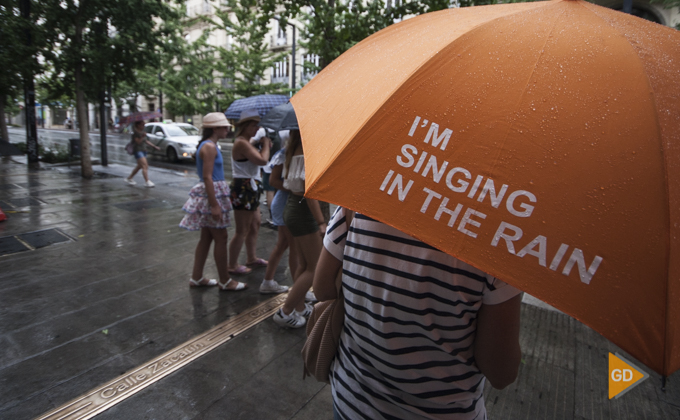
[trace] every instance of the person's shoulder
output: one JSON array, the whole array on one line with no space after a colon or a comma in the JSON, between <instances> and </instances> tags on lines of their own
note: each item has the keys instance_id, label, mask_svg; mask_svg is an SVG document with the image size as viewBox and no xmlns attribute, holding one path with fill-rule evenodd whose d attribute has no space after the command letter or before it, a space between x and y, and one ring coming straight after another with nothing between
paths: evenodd
<instances>
[{"instance_id":1,"label":"person's shoulder","mask_svg":"<svg viewBox=\"0 0 680 420\"><path fill-rule=\"evenodd\" d=\"M201 148L201 150L211 151L216 151L217 149L215 145L216 144L209 140L205 140L202 145Z\"/></svg>"}]
</instances>

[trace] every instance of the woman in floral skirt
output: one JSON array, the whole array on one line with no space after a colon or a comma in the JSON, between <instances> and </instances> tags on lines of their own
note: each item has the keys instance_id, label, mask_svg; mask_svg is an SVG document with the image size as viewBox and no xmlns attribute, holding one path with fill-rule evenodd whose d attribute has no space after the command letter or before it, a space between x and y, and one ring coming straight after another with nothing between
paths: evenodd
<instances>
[{"instance_id":1,"label":"woman in floral skirt","mask_svg":"<svg viewBox=\"0 0 680 420\"><path fill-rule=\"evenodd\" d=\"M229 213L231 209L230 190L224 178L223 158L217 144L218 140L226 137L230 126L224 114L216 112L207 114L203 120L203 131L202 138L197 149L196 158L197 174L203 180L191 189L189 198L183 207L186 214L180 223L180 227L193 231L201 230L201 236L196 248L192 275L190 282L190 287L205 287L216 286L225 291L239 291L248 288L246 284L230 280L227 268L228 263L227 254L227 228L230 224ZM204 278L203 269L213 240L215 242L214 251L214 257L218 272L219 280Z\"/></svg>"}]
</instances>

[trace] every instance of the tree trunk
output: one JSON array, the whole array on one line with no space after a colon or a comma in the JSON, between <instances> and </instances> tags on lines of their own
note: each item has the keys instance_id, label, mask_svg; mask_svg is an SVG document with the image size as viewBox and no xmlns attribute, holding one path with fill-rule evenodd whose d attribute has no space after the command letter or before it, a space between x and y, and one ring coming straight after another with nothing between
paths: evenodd
<instances>
[{"instance_id":1,"label":"tree trunk","mask_svg":"<svg viewBox=\"0 0 680 420\"><path fill-rule=\"evenodd\" d=\"M6 120L5 110L6 94L0 94L0 135L3 142L9 142L9 137L7 125Z\"/></svg>"},{"instance_id":2,"label":"tree trunk","mask_svg":"<svg viewBox=\"0 0 680 420\"><path fill-rule=\"evenodd\" d=\"M93 176L93 172L91 160L91 154L89 140L89 134L87 104L82 87L82 62L77 60L75 66L76 108L80 137L81 173L82 178L91 179ZM80 44L82 33L82 27L76 24L76 44Z\"/></svg>"}]
</instances>

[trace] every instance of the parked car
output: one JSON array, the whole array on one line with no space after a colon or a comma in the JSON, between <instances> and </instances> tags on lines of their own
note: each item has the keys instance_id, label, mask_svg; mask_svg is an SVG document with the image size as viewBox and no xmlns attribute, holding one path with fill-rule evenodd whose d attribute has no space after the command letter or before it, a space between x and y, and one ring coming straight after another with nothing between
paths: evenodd
<instances>
[{"instance_id":1,"label":"parked car","mask_svg":"<svg viewBox=\"0 0 680 420\"><path fill-rule=\"evenodd\" d=\"M158 146L161 150L149 150L153 154L159 154L166 157L171 162L176 162L180 160L190 160L194 158L197 146L201 138L198 129L191 124L183 123L146 123L145 128L149 141Z\"/></svg>"}]
</instances>

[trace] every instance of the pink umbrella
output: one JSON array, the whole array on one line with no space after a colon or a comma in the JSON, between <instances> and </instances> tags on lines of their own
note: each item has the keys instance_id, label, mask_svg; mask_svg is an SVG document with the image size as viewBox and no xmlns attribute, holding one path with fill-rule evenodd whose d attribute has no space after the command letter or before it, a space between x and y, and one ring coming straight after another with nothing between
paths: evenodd
<instances>
[{"instance_id":1,"label":"pink umbrella","mask_svg":"<svg viewBox=\"0 0 680 420\"><path fill-rule=\"evenodd\" d=\"M120 119L119 124L123 125L134 122L139 121L148 120L156 118L162 118L162 114L158 112L136 112L138 113L133 113Z\"/></svg>"}]
</instances>

